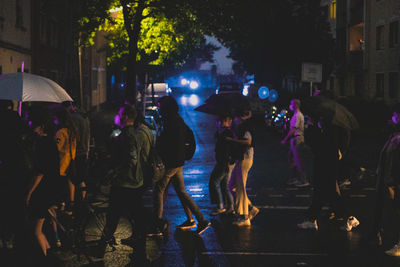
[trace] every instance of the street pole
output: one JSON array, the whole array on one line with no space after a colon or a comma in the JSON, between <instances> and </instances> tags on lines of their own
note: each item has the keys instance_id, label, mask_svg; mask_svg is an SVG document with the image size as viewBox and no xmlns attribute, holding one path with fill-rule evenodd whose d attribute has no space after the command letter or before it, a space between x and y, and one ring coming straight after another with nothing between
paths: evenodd
<instances>
[{"instance_id":1,"label":"street pole","mask_svg":"<svg viewBox=\"0 0 400 267\"><path fill-rule=\"evenodd\" d=\"M21 117L22 113L22 98L19 102L18 100L18 113ZM21 61L21 73L25 72L24 71L24 61Z\"/></svg>"},{"instance_id":2,"label":"street pole","mask_svg":"<svg viewBox=\"0 0 400 267\"><path fill-rule=\"evenodd\" d=\"M81 59L82 55L81 40L81 33L79 33L78 46L78 57L79 73L79 77L80 95L80 108L86 110L86 108L84 108L83 101L83 90L82 73L82 61Z\"/></svg>"},{"instance_id":3,"label":"street pole","mask_svg":"<svg viewBox=\"0 0 400 267\"><path fill-rule=\"evenodd\" d=\"M312 87L313 83L314 82L310 81L310 96L314 95L313 94L313 85Z\"/></svg>"}]
</instances>

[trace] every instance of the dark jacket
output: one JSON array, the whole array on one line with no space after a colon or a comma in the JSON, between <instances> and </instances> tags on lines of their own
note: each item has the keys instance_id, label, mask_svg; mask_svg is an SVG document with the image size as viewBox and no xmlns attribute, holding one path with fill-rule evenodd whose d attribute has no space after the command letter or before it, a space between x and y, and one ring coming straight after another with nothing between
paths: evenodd
<instances>
[{"instance_id":1,"label":"dark jacket","mask_svg":"<svg viewBox=\"0 0 400 267\"><path fill-rule=\"evenodd\" d=\"M128 126L122 129L121 133L117 138L115 144L116 148L115 151L115 155L113 155L114 165L116 169L117 175L113 185L128 188L138 188L144 185L144 164L146 164L151 145L152 135L150 130L146 128L136 130L133 126Z\"/></svg>"},{"instance_id":2,"label":"dark jacket","mask_svg":"<svg viewBox=\"0 0 400 267\"><path fill-rule=\"evenodd\" d=\"M222 128L222 129L216 132L216 138L217 140L215 148L215 156L217 163L225 165L229 163L234 163L232 162L233 154L232 156L233 150L233 145L235 145L231 142L226 140L227 137L234 138L234 135L232 131L228 128Z\"/></svg>"},{"instance_id":3,"label":"dark jacket","mask_svg":"<svg viewBox=\"0 0 400 267\"><path fill-rule=\"evenodd\" d=\"M167 168L175 168L183 166L185 161L185 139L186 129L185 124L182 118L176 113L167 116L163 118L163 130L157 142L157 148Z\"/></svg>"}]
</instances>

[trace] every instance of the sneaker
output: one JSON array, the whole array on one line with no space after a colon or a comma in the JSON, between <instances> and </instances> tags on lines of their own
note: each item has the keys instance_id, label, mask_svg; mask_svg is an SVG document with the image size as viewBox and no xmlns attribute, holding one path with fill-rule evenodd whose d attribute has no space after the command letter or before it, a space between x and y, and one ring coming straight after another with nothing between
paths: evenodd
<instances>
[{"instance_id":1,"label":"sneaker","mask_svg":"<svg viewBox=\"0 0 400 267\"><path fill-rule=\"evenodd\" d=\"M349 232L350 231L354 228L356 228L360 223L355 217L351 216L347 219L346 225L341 227L341 229Z\"/></svg>"},{"instance_id":2,"label":"sneaker","mask_svg":"<svg viewBox=\"0 0 400 267\"><path fill-rule=\"evenodd\" d=\"M251 226L251 224L250 219L242 219L240 220L234 221L233 224L234 225L241 227L244 226L242 227L247 226Z\"/></svg>"},{"instance_id":3,"label":"sneaker","mask_svg":"<svg viewBox=\"0 0 400 267\"><path fill-rule=\"evenodd\" d=\"M161 231L159 227L156 227L152 232L151 230L148 234L147 232L147 236L151 237L156 236L163 236L163 232Z\"/></svg>"},{"instance_id":4,"label":"sneaker","mask_svg":"<svg viewBox=\"0 0 400 267\"><path fill-rule=\"evenodd\" d=\"M305 221L299 224L297 224L297 227L300 229L309 229L318 230L317 220L316 222L316 220L312 221L308 220L305 220Z\"/></svg>"},{"instance_id":5,"label":"sneaker","mask_svg":"<svg viewBox=\"0 0 400 267\"><path fill-rule=\"evenodd\" d=\"M253 218L259 213L259 209L254 206L253 206L249 213L249 220L255 219Z\"/></svg>"},{"instance_id":6,"label":"sneaker","mask_svg":"<svg viewBox=\"0 0 400 267\"><path fill-rule=\"evenodd\" d=\"M181 224L176 226L177 229L184 230L190 229L196 227L196 223L193 219L191 222L191 220L187 220Z\"/></svg>"},{"instance_id":7,"label":"sneaker","mask_svg":"<svg viewBox=\"0 0 400 267\"><path fill-rule=\"evenodd\" d=\"M385 255L386 254L390 256L400 256L400 244L398 243L399 244L395 244L393 248L389 250L385 251Z\"/></svg>"},{"instance_id":8,"label":"sneaker","mask_svg":"<svg viewBox=\"0 0 400 267\"><path fill-rule=\"evenodd\" d=\"M196 232L198 232L196 233L200 235L201 234L211 226L211 223L207 221L206 221L202 223L199 223L199 227L198 225Z\"/></svg>"},{"instance_id":9,"label":"sneaker","mask_svg":"<svg viewBox=\"0 0 400 267\"><path fill-rule=\"evenodd\" d=\"M311 184L308 182L299 182L295 184L295 186L300 188L305 187L307 187Z\"/></svg>"},{"instance_id":10,"label":"sneaker","mask_svg":"<svg viewBox=\"0 0 400 267\"><path fill-rule=\"evenodd\" d=\"M298 184L299 182L297 178L293 178L289 179L286 183L288 186L289 184L289 186Z\"/></svg>"},{"instance_id":11,"label":"sneaker","mask_svg":"<svg viewBox=\"0 0 400 267\"><path fill-rule=\"evenodd\" d=\"M226 209L224 208L220 209L217 209L211 212L212 217L213 216L216 216L226 212Z\"/></svg>"}]
</instances>

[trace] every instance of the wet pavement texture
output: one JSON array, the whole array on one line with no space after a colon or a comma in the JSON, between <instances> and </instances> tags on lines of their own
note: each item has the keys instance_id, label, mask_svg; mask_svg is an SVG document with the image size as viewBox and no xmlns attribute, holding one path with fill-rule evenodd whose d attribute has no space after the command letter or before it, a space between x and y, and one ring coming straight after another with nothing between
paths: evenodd
<instances>
[{"instance_id":1,"label":"wet pavement texture","mask_svg":"<svg viewBox=\"0 0 400 267\"><path fill-rule=\"evenodd\" d=\"M396 240L396 228L390 215L385 217L385 231L383 235L383 246L379 248L366 246L364 240L370 229L375 196L374 177L366 175L362 180L354 179L352 185L346 188L342 192L349 210L362 222L357 229L351 232L345 232L339 229L343 221L328 220L328 212L319 220L319 231L297 230L295 224L302 222L304 214L311 200L311 188L302 188L288 187L285 183L289 176L289 169L287 161L287 146L280 144L281 136L269 130L260 122L257 127L254 165L250 171L247 188L249 197L255 206L259 208L260 212L251 223L251 227L234 227L229 219L222 216L212 217L210 214L214 207L209 200L208 182L214 163L214 147L215 117L194 111L194 108L203 103L206 96L178 95L177 99L180 104L180 113L195 135L197 143L197 148L193 159L187 162L184 167L184 176L186 189L198 205L208 220L212 221L212 226L200 236L193 231L176 231L175 226L185 221L186 217L177 195L170 186L163 216L170 221L170 233L168 238L147 237L147 252L153 266L331 266L400 266L400 259L387 256L383 252L391 248ZM109 247L103 260L94 260L93 265L84 256L79 259L76 254L68 250L62 250L56 254L61 266L130 266L132 247L121 244L121 239L129 237L131 233L130 223L125 219L121 219L115 235L117 243L114 251ZM97 196L98 202L93 204L97 218L93 216L87 230L87 241L94 241L100 239L100 224L104 223L105 204L101 196ZM151 191L145 195L146 206L151 210ZM306 156L310 170L312 156L309 152ZM364 149L361 138L359 146Z\"/></svg>"}]
</instances>

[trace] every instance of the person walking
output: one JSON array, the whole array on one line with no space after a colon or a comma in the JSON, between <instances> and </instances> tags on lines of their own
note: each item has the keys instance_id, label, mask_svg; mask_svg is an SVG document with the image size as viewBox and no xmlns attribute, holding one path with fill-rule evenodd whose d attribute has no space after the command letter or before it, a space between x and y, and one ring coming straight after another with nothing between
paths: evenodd
<instances>
[{"instance_id":1,"label":"person walking","mask_svg":"<svg viewBox=\"0 0 400 267\"><path fill-rule=\"evenodd\" d=\"M187 216L187 220L181 224L177 226L177 229L189 229L197 226L192 216L194 214L198 222L197 233L201 235L211 224L204 216L199 208L190 196L185 190L183 174L183 167L185 160L185 138L187 134L187 126L181 117L178 113L179 109L177 102L172 96L166 96L158 99L158 104L163 123L163 130L157 143L157 148L165 164L166 169L164 177L157 182L154 187L153 200L156 223L155 235L161 235L166 222L162 219L163 211L163 207L169 183L171 182L179 198Z\"/></svg>"},{"instance_id":2,"label":"person walking","mask_svg":"<svg viewBox=\"0 0 400 267\"><path fill-rule=\"evenodd\" d=\"M391 207L395 216L396 221L395 225L399 225L400 221L400 166L400 104L397 104L394 108L391 122L394 129L392 134L390 134L380 153L379 161L377 169L377 192L376 205L374 211L373 225L371 233L368 238L370 242L379 245L383 244L381 234L384 206L385 208L385 198L388 198L392 204ZM399 235L397 243L389 250L385 251L386 254L392 256L400 256L400 232L397 226L397 231Z\"/></svg>"},{"instance_id":3,"label":"person walking","mask_svg":"<svg viewBox=\"0 0 400 267\"><path fill-rule=\"evenodd\" d=\"M210 196L212 204L216 204L217 208L210 214L214 216L224 213L230 214L234 212L234 208L233 197L228 187L228 183L234 166L233 151L233 143L226 140L227 137L234 138L234 134L231 129L232 121L232 115L226 114L219 117L218 122L218 127L215 135L217 140L215 147L215 154L216 164L211 174L209 185Z\"/></svg>"},{"instance_id":4,"label":"person walking","mask_svg":"<svg viewBox=\"0 0 400 267\"><path fill-rule=\"evenodd\" d=\"M122 215L130 216L135 222L133 226L134 238L134 263L138 266L143 266L147 261L145 248L147 219L145 215L145 209L143 201L143 197L146 182L144 175L144 169L147 162L151 147L152 133L148 128L135 129L134 125L137 114L136 109L130 105L125 105L120 109L121 119L120 124L122 128L120 134L116 139L116 153L112 155L112 159L116 177L112 185L110 197L110 205L106 217L106 222L103 233L97 256L100 257L104 255L107 244L115 243L113 236L117 228L119 220Z\"/></svg>"},{"instance_id":5,"label":"person walking","mask_svg":"<svg viewBox=\"0 0 400 267\"><path fill-rule=\"evenodd\" d=\"M234 179L235 189L235 208L239 219L234 221L233 224L239 226L251 226L251 220L259 213L259 209L253 206L247 195L246 188L248 174L253 164L255 141L253 128L249 119L252 117L252 113L249 108L245 108L240 111L238 120L239 120L237 133L238 139L234 139L230 137L225 138L237 145L238 152L235 153L239 158L238 162L233 171L234 173L238 173L240 174L230 178Z\"/></svg>"},{"instance_id":6,"label":"person walking","mask_svg":"<svg viewBox=\"0 0 400 267\"><path fill-rule=\"evenodd\" d=\"M302 153L304 149L304 117L300 109L301 102L297 99L291 99L289 109L294 112L292 117L290 121L290 128L287 134L281 142L283 145L290 139L290 147L288 155L290 168L291 172L291 176L287 184L290 185L294 185L298 187L304 187L309 186L304 170L303 165L303 157Z\"/></svg>"},{"instance_id":7,"label":"person walking","mask_svg":"<svg viewBox=\"0 0 400 267\"><path fill-rule=\"evenodd\" d=\"M346 223L342 228L343 230L350 231L355 228L361 223L353 216L350 217L342 198L337 189L338 168L341 157L335 126L330 123L324 118L320 117L317 123L317 126L310 126L308 135L306 135L306 139L314 154L313 171L313 191L312 202L307 212L304 222L297 224L298 228L303 229L311 229L318 230L317 220L324 204L331 204L336 217L347 218Z\"/></svg>"}]
</instances>

